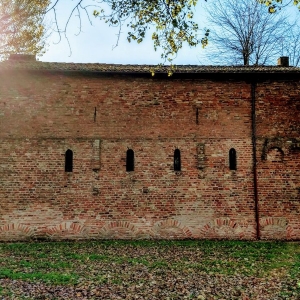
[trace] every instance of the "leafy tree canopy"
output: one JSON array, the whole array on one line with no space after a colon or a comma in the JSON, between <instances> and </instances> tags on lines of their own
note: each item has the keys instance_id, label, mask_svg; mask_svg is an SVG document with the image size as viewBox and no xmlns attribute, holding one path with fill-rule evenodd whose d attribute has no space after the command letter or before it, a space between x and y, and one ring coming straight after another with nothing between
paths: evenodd
<instances>
[{"instance_id":1,"label":"leafy tree canopy","mask_svg":"<svg viewBox=\"0 0 300 300\"><path fill-rule=\"evenodd\" d=\"M262 4L264 4L267 6L270 13L274 13L279 9L288 5L292 3L300 10L300 0L284 1L286 0L258 0L256 1Z\"/></svg>"},{"instance_id":2,"label":"leafy tree canopy","mask_svg":"<svg viewBox=\"0 0 300 300\"><path fill-rule=\"evenodd\" d=\"M123 27L127 27L127 39L129 42L134 41L140 44L144 39L147 32L151 34L155 50L160 49L162 53L161 55L164 61L172 61L184 44L192 46L202 45L204 48L208 42L209 30L199 32L199 25L194 21L195 7L199 0L104 0L97 2L90 0L82 0L70 1L70 10L69 17L63 30L59 29L56 13L57 4L62 0L55 0L50 3L50 0L0 0L0 53L1 59L10 53L39 54L43 53L45 45L45 34L44 17L46 13L53 12L56 26L55 32L67 34L67 29L69 22L73 15L79 16L80 23L79 27L81 28L81 12L85 12L90 20L91 14L111 26L119 26L119 36ZM284 1L286 0L256 0L260 3L267 6L271 14L281 8L292 3L300 10L300 0ZM215 0L207 0L212 2Z\"/></svg>"},{"instance_id":3,"label":"leafy tree canopy","mask_svg":"<svg viewBox=\"0 0 300 300\"><path fill-rule=\"evenodd\" d=\"M91 3L94 8L92 12L94 17L104 21L111 26L119 27L119 37L122 29L126 27L128 43L133 41L140 43L144 40L146 33L150 33L153 41L154 49L156 50L160 49L162 53L161 56L164 61L171 61L185 44L192 46L200 44L204 47L207 43L208 39L208 31L199 33L199 29L198 25L194 20L194 8L199 0L153 0L149 1L141 0L104 0L98 5L93 5L92 2L87 1L85 5L80 1L74 6L71 14L76 13L81 21L81 13L90 15ZM48 9L56 13L55 6L60 0L58 0ZM67 26L61 31L57 25L56 31L66 34Z\"/></svg>"},{"instance_id":4,"label":"leafy tree canopy","mask_svg":"<svg viewBox=\"0 0 300 300\"><path fill-rule=\"evenodd\" d=\"M80 21L79 27L81 28L81 13L87 14L91 23L90 14L112 26L119 27L119 38L123 27L127 27L127 40L130 42L134 41L140 43L144 40L146 33L151 34L155 51L160 48L163 61L172 61L180 49L186 44L193 47L199 45L206 46L208 42L209 30L200 31L198 24L194 20L195 10L198 0L153 0L149 1L145 0L101 0L95 4L95 1L84 0L78 0L72 5L70 1L71 12L63 30L60 29L57 23L56 10L57 4L62 0L55 0L49 7L47 12L53 11L56 24L56 31L60 34L64 34L68 40L67 30L70 19L73 15L78 16ZM292 3L300 9L300 0L256 0L261 4L267 6L270 13L274 12L278 9L284 6ZM203 0L213 3L215 0Z\"/></svg>"},{"instance_id":5,"label":"leafy tree canopy","mask_svg":"<svg viewBox=\"0 0 300 300\"><path fill-rule=\"evenodd\" d=\"M129 29L127 38L130 43L133 39L138 43L142 42L145 36L146 31L150 29L152 24L153 31L152 36L155 51L161 46L163 54L161 55L163 59L171 60L183 46L183 43L187 43L190 46L195 46L201 43L204 47L207 43L208 32L200 40L198 32L198 24L193 21L194 16L193 7L197 4L197 0L154 0L150 1L138 0L113 0L111 4L112 15L106 16L104 10L94 11L94 15L102 19L111 24L121 24L129 18L131 19L127 25Z\"/></svg>"},{"instance_id":6,"label":"leafy tree canopy","mask_svg":"<svg viewBox=\"0 0 300 300\"><path fill-rule=\"evenodd\" d=\"M45 33L45 28L43 22L46 10L50 3L49 1L45 0L0 0L0 58L2 59L6 58L9 54L15 53L22 54L42 54L45 46L45 41L44 37Z\"/></svg>"}]
</instances>

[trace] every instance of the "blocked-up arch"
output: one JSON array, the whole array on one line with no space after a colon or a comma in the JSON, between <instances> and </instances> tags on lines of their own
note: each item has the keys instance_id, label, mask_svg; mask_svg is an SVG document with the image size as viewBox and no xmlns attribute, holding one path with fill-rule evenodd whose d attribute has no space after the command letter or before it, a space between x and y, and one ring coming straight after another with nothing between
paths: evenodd
<instances>
[{"instance_id":1,"label":"blocked-up arch","mask_svg":"<svg viewBox=\"0 0 300 300\"><path fill-rule=\"evenodd\" d=\"M57 239L58 238L77 238L81 237L82 238L85 234L86 229L85 228L83 224L76 222L71 221L67 221L59 224L55 226L51 226L47 228L46 233L49 238L53 238Z\"/></svg>"},{"instance_id":2,"label":"blocked-up arch","mask_svg":"<svg viewBox=\"0 0 300 300\"><path fill-rule=\"evenodd\" d=\"M261 238L264 239L295 239L296 237L293 227L291 226L286 218L267 217L263 217L260 221Z\"/></svg>"},{"instance_id":3,"label":"blocked-up arch","mask_svg":"<svg viewBox=\"0 0 300 300\"><path fill-rule=\"evenodd\" d=\"M283 149L285 149L285 142L283 139L279 138L266 138L264 141L263 147L262 150L262 154L261 159L264 161L269 160L270 162L270 159L268 159L268 153L272 154L270 153L274 150L272 149L277 149L277 151L280 151L283 155L284 153Z\"/></svg>"},{"instance_id":4,"label":"blocked-up arch","mask_svg":"<svg viewBox=\"0 0 300 300\"><path fill-rule=\"evenodd\" d=\"M284 153L282 149L278 147L273 147L269 149L268 148L267 157L267 161L276 162L283 162L284 158Z\"/></svg>"},{"instance_id":5,"label":"blocked-up arch","mask_svg":"<svg viewBox=\"0 0 300 300\"><path fill-rule=\"evenodd\" d=\"M255 232L254 228L241 226L242 224L235 220L226 217L216 218L208 223L204 225L200 231L200 238L219 238L236 239L234 238L242 239L246 238L247 239L255 239Z\"/></svg>"},{"instance_id":6,"label":"blocked-up arch","mask_svg":"<svg viewBox=\"0 0 300 300\"><path fill-rule=\"evenodd\" d=\"M179 220L172 219L168 219L166 220L157 222L154 226L153 229L155 232L155 236L156 238L169 239L177 239L190 238L192 237L192 233L189 228L185 226L178 221Z\"/></svg>"},{"instance_id":7,"label":"blocked-up arch","mask_svg":"<svg viewBox=\"0 0 300 300\"><path fill-rule=\"evenodd\" d=\"M101 228L99 235L103 238L114 239L112 238L124 239L128 239L135 238L138 232L138 228L136 228L136 226L129 222L125 221L112 221L114 222L109 222Z\"/></svg>"},{"instance_id":8,"label":"blocked-up arch","mask_svg":"<svg viewBox=\"0 0 300 300\"><path fill-rule=\"evenodd\" d=\"M7 224L0 226L0 238L2 241L4 240L8 241L13 240L24 240L29 239L33 236L34 232L34 228L33 227L18 223L7 223Z\"/></svg>"}]
</instances>

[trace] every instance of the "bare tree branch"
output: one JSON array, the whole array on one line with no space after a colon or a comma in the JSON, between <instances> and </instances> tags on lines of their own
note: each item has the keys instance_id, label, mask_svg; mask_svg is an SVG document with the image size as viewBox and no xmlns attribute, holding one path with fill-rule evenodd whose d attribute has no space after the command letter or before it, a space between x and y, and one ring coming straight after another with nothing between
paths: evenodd
<instances>
[{"instance_id":1,"label":"bare tree branch","mask_svg":"<svg viewBox=\"0 0 300 300\"><path fill-rule=\"evenodd\" d=\"M115 47L119 44L119 40L121 35L123 26L128 24L127 41L135 41L139 44L145 39L146 33L151 30L154 49L162 48L162 59L171 61L173 57L176 57L177 53L182 47L185 42L190 46L195 46L200 43L205 44L206 40L199 38L198 31L198 26L193 20L193 8L196 4L198 0L153 0L149 1L143 0L105 0L92 3L83 4L84 0L77 0L70 8L67 19L62 30L57 22L56 10L60 1L56 0L47 11L48 14L54 13L55 27L55 31L58 33L60 41L62 33L67 38L69 33L71 19L75 16L74 12L77 11L79 30L78 35L82 30L82 11L87 17L91 25L92 23L90 16L91 14L90 9L94 8L93 15L98 19L102 20L110 26L119 28Z\"/></svg>"},{"instance_id":2,"label":"bare tree branch","mask_svg":"<svg viewBox=\"0 0 300 300\"><path fill-rule=\"evenodd\" d=\"M69 4L70 10L62 30L58 23L56 12L61 0L54 0L46 12L48 15L53 13L55 22L55 31L59 36L59 42L61 39L61 34L68 38L70 27L69 29L71 19L75 16L74 12L77 11L78 23L79 27L77 35L82 31L83 22L82 21L82 11L92 25L91 14L98 19L102 20L110 26L114 26L119 28L115 47L119 44L123 26L127 25L128 30L127 35L127 40L139 43L143 41L147 32L151 31L154 49L161 49L163 60L172 60L177 54L184 44L194 47L200 44L204 47L207 45L208 41L209 30L206 30L204 36L198 32L198 24L193 21L193 10L198 0L110 0L94 1L90 0L77 0ZM252 5L261 7L261 10L268 12L274 12L278 11L282 8L293 4L300 9L300 0L252 0ZM245 58L243 59L247 60L247 53L252 51L251 49L253 42L247 35L254 25L250 24L248 19L249 27L245 27L245 30L240 32L238 37L248 47L244 47ZM217 10L222 5L222 1L209 0L208 2ZM237 47L231 41L227 41L233 49ZM240 27L245 23L245 20L241 20ZM249 19L251 15L245 15ZM82 3L87 1L87 5Z\"/></svg>"},{"instance_id":3,"label":"bare tree branch","mask_svg":"<svg viewBox=\"0 0 300 300\"><path fill-rule=\"evenodd\" d=\"M289 57L290 61L290 65L295 66L300 66L300 27L299 23L297 23L290 27L292 28L288 31L286 36L281 40L282 46L282 54Z\"/></svg>"},{"instance_id":4,"label":"bare tree branch","mask_svg":"<svg viewBox=\"0 0 300 300\"><path fill-rule=\"evenodd\" d=\"M255 64L255 65L273 63L274 59L280 55L281 49L278 44L278 40L284 36L290 27L287 21L286 16L281 13L271 14L255 0L217 0L208 8L209 18L212 25L211 43L215 49L210 56L216 62L222 62L226 64L239 63L244 65Z\"/></svg>"}]
</instances>

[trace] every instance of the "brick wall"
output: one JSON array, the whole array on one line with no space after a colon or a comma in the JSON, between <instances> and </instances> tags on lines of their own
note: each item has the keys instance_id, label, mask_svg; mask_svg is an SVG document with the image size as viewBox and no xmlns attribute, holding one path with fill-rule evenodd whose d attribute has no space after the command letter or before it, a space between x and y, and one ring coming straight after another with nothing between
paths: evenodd
<instances>
[{"instance_id":1,"label":"brick wall","mask_svg":"<svg viewBox=\"0 0 300 300\"><path fill-rule=\"evenodd\" d=\"M148 78L130 75L108 75L87 73L9 71L0 73L0 120L1 124L0 141L0 240L25 239L33 237L61 239L65 238L215 238L256 239L251 119L251 85L243 80L214 80L202 78ZM297 119L299 108L299 85L291 87L284 82L267 82L257 86L258 177L260 218L262 238L300 238L299 212L299 149L289 145L299 138L299 123ZM126 152L129 148L135 151L135 167L133 172L126 172ZM73 172L65 172L65 152L69 149L73 151ZM175 172L173 168L173 154L178 147L181 155L181 172ZM229 170L229 151L233 147L237 154L237 170ZM273 162L263 157L281 157L278 148L284 152L283 161ZM280 148L273 145L277 137L284 141Z\"/></svg>"},{"instance_id":2,"label":"brick wall","mask_svg":"<svg viewBox=\"0 0 300 300\"><path fill-rule=\"evenodd\" d=\"M273 82L266 82L257 86L257 105L258 165L258 186L261 234L261 238L294 239L300 239L300 126L300 82L278 81Z\"/></svg>"}]
</instances>

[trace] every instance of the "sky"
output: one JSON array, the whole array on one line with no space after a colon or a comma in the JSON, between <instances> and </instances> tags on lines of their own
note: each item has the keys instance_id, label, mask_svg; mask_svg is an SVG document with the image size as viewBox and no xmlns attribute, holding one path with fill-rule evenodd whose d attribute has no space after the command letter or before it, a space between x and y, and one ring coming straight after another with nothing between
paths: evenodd
<instances>
[{"instance_id":1,"label":"sky","mask_svg":"<svg viewBox=\"0 0 300 300\"><path fill-rule=\"evenodd\" d=\"M155 52L151 38L152 30L142 43L138 44L134 41L128 44L127 37L127 28L124 26L117 48L115 47L119 28L111 27L104 22L92 16L93 9L90 7L90 11L92 26L84 12L81 16L82 24L82 28L80 34L76 35L79 31L79 18L74 14L70 21L67 36L69 40L70 46L63 35L60 40L58 33L52 32L48 40L47 52L43 56L38 58L40 61L57 62L94 63L123 64L157 64L163 62L160 56L160 51ZM189 64L193 65L206 64L210 63L203 58L205 49L199 46L191 48L187 46L181 49L174 62L176 64ZM70 14L72 6L77 0L60 0L57 7L57 19L61 30L64 26L67 18ZM204 10L202 7L203 3L198 3L194 12L196 20L201 28L205 27L204 21L205 19ZM54 15L51 11L47 16L46 23L49 28L54 28ZM93 1L85 0L84 3L90 3Z\"/></svg>"},{"instance_id":2,"label":"sky","mask_svg":"<svg viewBox=\"0 0 300 300\"><path fill-rule=\"evenodd\" d=\"M79 28L80 22L76 11L70 20L67 33L68 41L62 34L61 39L55 31L55 25L53 12L49 12L46 17L46 26L51 34L48 40L48 45L46 53L37 59L42 61L57 62L92 63L123 64L151 64L156 65L164 61L160 58L161 53L159 48L157 52L154 51L153 44L151 37L153 31L150 31L142 43L138 44L134 41L128 44L127 37L127 27L124 25L117 47L116 46L119 29L115 27L111 27L106 23L92 16L94 7L88 7L91 23L85 13L81 11L81 31L79 34ZM211 44L203 50L201 45L192 48L187 45L181 49L173 63L177 65L210 65L214 63L209 60L207 53L210 51ZM80 0L59 0L58 4L56 7L58 24L61 31L64 27L73 7ZM198 3L194 10L195 20L199 25L199 33L204 35L204 28L210 28L207 21L205 7L209 3L202 0L198 0ZM97 4L98 0L82 0L83 6L88 4L95 3ZM294 7L287 13L292 14L297 14L297 19L299 13Z\"/></svg>"}]
</instances>

